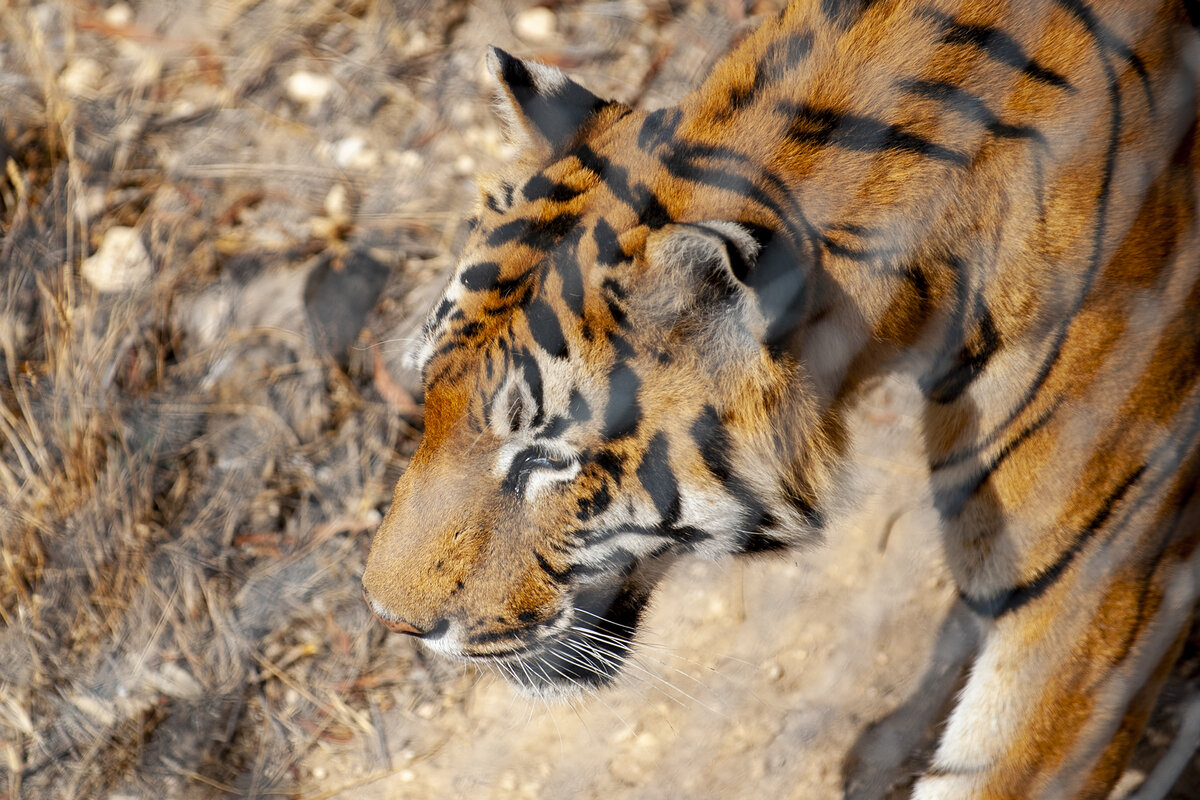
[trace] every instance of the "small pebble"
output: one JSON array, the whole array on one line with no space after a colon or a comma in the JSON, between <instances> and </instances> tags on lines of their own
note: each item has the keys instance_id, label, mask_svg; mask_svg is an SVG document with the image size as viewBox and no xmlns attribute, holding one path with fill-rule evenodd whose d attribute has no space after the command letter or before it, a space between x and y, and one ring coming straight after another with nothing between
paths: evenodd
<instances>
[{"instance_id":1,"label":"small pebble","mask_svg":"<svg viewBox=\"0 0 1200 800\"><path fill-rule=\"evenodd\" d=\"M524 10L517 14L514 20L514 29L518 36L527 41L535 43L542 43L553 37L557 29L557 21L554 13L548 8L535 6Z\"/></svg>"},{"instance_id":2,"label":"small pebble","mask_svg":"<svg viewBox=\"0 0 1200 800\"><path fill-rule=\"evenodd\" d=\"M317 74L302 70L294 73L288 77L285 87L287 95L293 102L313 108L320 105L333 89L333 81L329 76Z\"/></svg>"},{"instance_id":3,"label":"small pebble","mask_svg":"<svg viewBox=\"0 0 1200 800\"><path fill-rule=\"evenodd\" d=\"M133 19L133 12L130 6L124 2L117 2L105 10L103 14L104 21L109 25L115 27L123 27L129 25Z\"/></svg>"},{"instance_id":4,"label":"small pebble","mask_svg":"<svg viewBox=\"0 0 1200 800\"><path fill-rule=\"evenodd\" d=\"M476 170L476 162L470 155L462 154L456 160L454 164L455 173L460 176L470 176L474 174Z\"/></svg>"},{"instance_id":5,"label":"small pebble","mask_svg":"<svg viewBox=\"0 0 1200 800\"><path fill-rule=\"evenodd\" d=\"M366 142L361 136L351 136L334 143L332 153L334 161L340 168L359 169L368 169L377 165L379 158L376 152L367 148Z\"/></svg>"},{"instance_id":6,"label":"small pebble","mask_svg":"<svg viewBox=\"0 0 1200 800\"><path fill-rule=\"evenodd\" d=\"M344 184L334 184L326 196L323 204L326 215L333 220L344 220L349 218L348 193Z\"/></svg>"},{"instance_id":7,"label":"small pebble","mask_svg":"<svg viewBox=\"0 0 1200 800\"><path fill-rule=\"evenodd\" d=\"M98 291L106 293L125 291L136 287L151 279L153 265L137 230L129 227L115 226L107 231L96 253L84 260L81 266L82 277Z\"/></svg>"},{"instance_id":8,"label":"small pebble","mask_svg":"<svg viewBox=\"0 0 1200 800\"><path fill-rule=\"evenodd\" d=\"M59 76L58 81L63 91L70 95L77 96L87 95L97 90L103 84L104 70L101 64L96 60L84 57L72 59Z\"/></svg>"}]
</instances>

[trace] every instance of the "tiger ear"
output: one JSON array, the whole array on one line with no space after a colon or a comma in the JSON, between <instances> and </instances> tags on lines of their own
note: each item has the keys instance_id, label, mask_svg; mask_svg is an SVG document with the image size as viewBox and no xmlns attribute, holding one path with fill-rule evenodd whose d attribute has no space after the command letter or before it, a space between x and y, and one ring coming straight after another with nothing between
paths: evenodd
<instances>
[{"instance_id":1,"label":"tiger ear","mask_svg":"<svg viewBox=\"0 0 1200 800\"><path fill-rule=\"evenodd\" d=\"M519 59L496 47L489 46L487 56L487 66L499 85L497 106L507 125L510 138L518 140L514 144L547 148L556 152L565 147L575 136L594 113L610 104L568 78L557 68Z\"/></svg>"},{"instance_id":2,"label":"tiger ear","mask_svg":"<svg viewBox=\"0 0 1200 800\"><path fill-rule=\"evenodd\" d=\"M815 257L794 245L787 236L754 224L723 221L711 221L703 223L667 225L647 237L645 247L648 265L663 271L662 285L679 287L680 298L674 301L663 298L668 306L682 306L685 312L706 314L717 325L712 309L724 306L758 342L773 347L783 342L810 311L809 273Z\"/></svg>"},{"instance_id":3,"label":"tiger ear","mask_svg":"<svg viewBox=\"0 0 1200 800\"><path fill-rule=\"evenodd\" d=\"M718 336L727 343L756 346L766 331L766 322L746 279L754 272L760 252L760 244L746 227L727 221L670 224L650 233L645 243L645 258L648 274L646 282L653 287L648 293L646 310L661 323L677 331L686 328L703 335Z\"/></svg>"}]
</instances>

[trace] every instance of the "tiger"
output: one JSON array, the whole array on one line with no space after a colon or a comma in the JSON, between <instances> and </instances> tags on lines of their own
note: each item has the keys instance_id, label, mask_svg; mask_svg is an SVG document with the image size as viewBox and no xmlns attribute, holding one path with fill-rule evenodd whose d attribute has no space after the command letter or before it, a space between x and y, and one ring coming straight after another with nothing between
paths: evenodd
<instances>
[{"instance_id":1,"label":"tiger","mask_svg":"<svg viewBox=\"0 0 1200 800\"><path fill-rule=\"evenodd\" d=\"M1120 776L1191 625L1200 572L1200 241L1197 127L1200 7L1195 0L795 0L743 38L678 104L649 111L597 96L557 69L489 48L486 58L516 158L497 175L480 179L480 201L455 270L410 355L423 380L424 432L372 542L361 581L366 602L383 624L448 657L493 668L530 696L568 697L611 685L634 652L641 619L656 585L677 559L805 550L838 535L829 525L853 485L852 413L866 385L884 375L904 375L919 387L920 428L943 548L960 602L977 622L982 636L931 758L911 789L914 798L1106 797Z\"/></svg>"}]
</instances>

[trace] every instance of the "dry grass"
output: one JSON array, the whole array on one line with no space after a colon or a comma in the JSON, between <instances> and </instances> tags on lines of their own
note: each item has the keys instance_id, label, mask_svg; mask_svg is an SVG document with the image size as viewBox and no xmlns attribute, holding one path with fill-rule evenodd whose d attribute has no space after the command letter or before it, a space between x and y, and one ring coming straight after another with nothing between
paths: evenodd
<instances>
[{"instance_id":1,"label":"dry grass","mask_svg":"<svg viewBox=\"0 0 1200 800\"><path fill-rule=\"evenodd\" d=\"M352 95L420 65L381 39L396 32L395 7L353 3L191 10L184 4L107 10L83 3L17 4L0 11L0 82L5 99L0 158L4 168L0 304L0 530L4 556L0 569L0 728L4 751L0 797L292 795L302 784L294 765L316 741L372 741L371 709L398 699L385 688L410 674L410 650L384 647L363 613L356 583L370 531L402 462L408 428L373 388L365 360L314 346L303 291L307 275L364 247L391 248L393 269L412 253L439 249L439 229L399 213L366 229L352 226L348 211L323 207L333 185L369 191L365 174L304 166L322 141L335 141L338 114L357 111L383 94ZM153 280L126 291L101 294L80 277L80 266L115 224L136 227L153 264ZM350 76L328 119L296 120L303 112L280 91L278 77L308 63L368 72ZM268 293L275 273L292 294ZM398 268L389 293L406 291ZM292 169L263 166L275 158Z\"/></svg>"}]
</instances>

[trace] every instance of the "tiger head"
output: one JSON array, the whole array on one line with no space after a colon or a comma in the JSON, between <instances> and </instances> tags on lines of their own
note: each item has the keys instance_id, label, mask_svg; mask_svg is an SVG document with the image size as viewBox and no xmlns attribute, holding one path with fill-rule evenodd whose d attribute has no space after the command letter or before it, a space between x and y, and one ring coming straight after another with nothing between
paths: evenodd
<instances>
[{"instance_id":1,"label":"tiger head","mask_svg":"<svg viewBox=\"0 0 1200 800\"><path fill-rule=\"evenodd\" d=\"M427 322L415 361L425 377L425 436L395 491L392 504L374 539L363 578L364 595L373 611L390 629L418 636L437 653L493 666L515 684L538 695L570 693L611 682L628 656L640 617L658 579L677 555L764 551L792 544L820 526L813 500L813 476L795 439L819 440L803 371L779 344L780 308L795 308L804 288L792 266L802 253L736 185L686 192L662 162L686 133L678 109L645 113L599 98L550 67L524 62L492 48L487 61L501 88L500 103L524 156L482 191L481 205L456 272Z\"/></svg>"}]
</instances>

